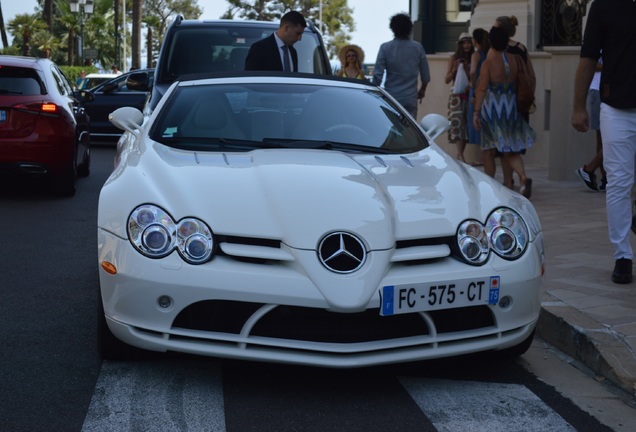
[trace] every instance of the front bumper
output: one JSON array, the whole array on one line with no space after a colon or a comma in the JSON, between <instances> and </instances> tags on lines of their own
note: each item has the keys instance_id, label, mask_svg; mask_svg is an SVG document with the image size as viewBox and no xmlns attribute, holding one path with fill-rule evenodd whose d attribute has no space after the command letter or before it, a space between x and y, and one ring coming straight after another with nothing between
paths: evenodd
<instances>
[{"instance_id":1,"label":"front bumper","mask_svg":"<svg viewBox=\"0 0 636 432\"><path fill-rule=\"evenodd\" d=\"M101 293L108 326L115 336L128 344L152 351L173 351L230 358L335 367L354 367L437 358L516 346L531 336L539 316L543 258L540 238L530 246L522 258L512 263L493 256L487 265L476 267L466 265L449 258L411 265L393 264L386 268L380 284L363 309L335 311L317 282L308 277L297 261L309 262L308 257L295 261L253 263L220 255L204 265L192 266L182 261L176 253L159 260L148 259L136 252L127 241L100 229L98 233L99 263L106 261L115 265L117 273L113 275L100 268ZM473 306L467 308L381 317L379 288L386 285L445 280L451 278L474 277L495 273L501 277L501 297L507 297L509 304ZM347 290L347 277L352 284L359 284L364 277L347 275L343 280L342 290Z\"/></svg>"}]
</instances>

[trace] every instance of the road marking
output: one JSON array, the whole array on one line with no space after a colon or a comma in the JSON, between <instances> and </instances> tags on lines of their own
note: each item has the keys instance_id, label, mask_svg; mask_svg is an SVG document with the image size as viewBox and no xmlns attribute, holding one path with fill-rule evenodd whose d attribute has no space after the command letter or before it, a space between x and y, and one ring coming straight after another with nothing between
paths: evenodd
<instances>
[{"instance_id":1,"label":"road marking","mask_svg":"<svg viewBox=\"0 0 636 432\"><path fill-rule=\"evenodd\" d=\"M495 432L522 431L563 432L576 430L532 392L523 385L513 384L430 379L406 377L399 377L400 381L419 407L440 432L450 431Z\"/></svg>"},{"instance_id":2,"label":"road marking","mask_svg":"<svg viewBox=\"0 0 636 432\"><path fill-rule=\"evenodd\" d=\"M226 432L226 424L221 364L215 362L178 360L175 364L171 361L141 362L104 362L83 426L82 432L162 431ZM524 385L514 384L447 380L400 376L399 381L418 407L439 432L445 432L469 430L473 432L507 432L511 430L550 432L577 431ZM251 412L258 417L258 412Z\"/></svg>"},{"instance_id":3,"label":"road marking","mask_svg":"<svg viewBox=\"0 0 636 432\"><path fill-rule=\"evenodd\" d=\"M104 362L83 427L82 432L161 430L162 432L181 431L212 432L225 432L223 393L220 367L216 364L192 361L184 363L181 359L177 368L169 362Z\"/></svg>"}]
</instances>

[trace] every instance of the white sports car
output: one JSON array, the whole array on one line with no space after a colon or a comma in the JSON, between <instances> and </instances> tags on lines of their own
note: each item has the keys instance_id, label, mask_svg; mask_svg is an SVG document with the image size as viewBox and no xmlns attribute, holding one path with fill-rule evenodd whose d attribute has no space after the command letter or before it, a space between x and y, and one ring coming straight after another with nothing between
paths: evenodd
<instances>
[{"instance_id":1,"label":"white sports car","mask_svg":"<svg viewBox=\"0 0 636 432\"><path fill-rule=\"evenodd\" d=\"M175 82L148 119L134 108L122 108L111 114L111 121L126 131L119 143L115 169L100 193L98 220L98 251L102 317L100 345L104 359L125 359L145 350L182 352L211 356L336 367L355 367L436 358L490 350L518 356L529 347L539 315L544 256L540 222L531 202L477 170L450 157L432 141L449 127L447 118L431 113L418 124L385 90L360 81L297 74L249 74Z\"/></svg>"}]
</instances>

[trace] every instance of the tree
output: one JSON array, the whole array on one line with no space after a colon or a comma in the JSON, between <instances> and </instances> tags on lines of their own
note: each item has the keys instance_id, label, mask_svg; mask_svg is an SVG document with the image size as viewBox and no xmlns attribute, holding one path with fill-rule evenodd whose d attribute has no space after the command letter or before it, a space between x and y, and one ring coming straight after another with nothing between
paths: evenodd
<instances>
[{"instance_id":1,"label":"tree","mask_svg":"<svg viewBox=\"0 0 636 432\"><path fill-rule=\"evenodd\" d=\"M114 0L113 8L114 10L114 22L115 48L116 52L115 57L115 63L120 70L125 70L120 61L121 45L121 25L120 20L121 10L121 6L120 0Z\"/></svg>"},{"instance_id":2,"label":"tree","mask_svg":"<svg viewBox=\"0 0 636 432\"><path fill-rule=\"evenodd\" d=\"M97 56L96 60L102 68L110 70L111 65L116 63L118 55L115 40L115 16L112 0L97 0L94 4L94 13L89 16L85 24L84 31L84 48L97 50Z\"/></svg>"},{"instance_id":3,"label":"tree","mask_svg":"<svg viewBox=\"0 0 636 432\"><path fill-rule=\"evenodd\" d=\"M30 56L32 51L31 40L32 35L39 30L47 29L46 23L35 15L23 14L15 16L13 20L10 21L8 27L14 39L19 39L22 47L21 54L25 56Z\"/></svg>"},{"instance_id":4,"label":"tree","mask_svg":"<svg viewBox=\"0 0 636 432\"><path fill-rule=\"evenodd\" d=\"M253 1L235 0L226 0L230 5L227 11L221 18L224 19L236 19L237 13L239 18L251 20L272 21L280 18L278 11L271 0L257 0Z\"/></svg>"},{"instance_id":5,"label":"tree","mask_svg":"<svg viewBox=\"0 0 636 432\"><path fill-rule=\"evenodd\" d=\"M43 17L43 19L46 23L50 32L54 31L53 30L54 4L53 0L44 0Z\"/></svg>"},{"instance_id":6,"label":"tree","mask_svg":"<svg viewBox=\"0 0 636 432\"><path fill-rule=\"evenodd\" d=\"M52 58L52 53L58 49L60 45L59 39L54 36L47 30L39 30L34 33L32 40L34 46L38 49L39 55L45 58Z\"/></svg>"},{"instance_id":7,"label":"tree","mask_svg":"<svg viewBox=\"0 0 636 432\"><path fill-rule=\"evenodd\" d=\"M142 16L142 0L133 0L132 21L132 45L131 66L134 68L141 68L141 38Z\"/></svg>"},{"instance_id":8,"label":"tree","mask_svg":"<svg viewBox=\"0 0 636 432\"><path fill-rule=\"evenodd\" d=\"M355 30L355 25L352 15L353 11L348 5L347 0L322 0L322 24L320 20L320 0L227 0L229 7L221 18L232 19L238 18L271 21L279 20L287 11L295 10L303 14L305 18L311 20L318 26L322 25L323 39L331 56L336 58L339 48L350 42L349 34Z\"/></svg>"},{"instance_id":9,"label":"tree","mask_svg":"<svg viewBox=\"0 0 636 432\"><path fill-rule=\"evenodd\" d=\"M4 19L2 12L2 8L1 1L0 2L0 33L2 40L3 44L3 48L7 49L8 45L8 41L6 29Z\"/></svg>"},{"instance_id":10,"label":"tree","mask_svg":"<svg viewBox=\"0 0 636 432\"><path fill-rule=\"evenodd\" d=\"M174 19L178 15L183 15L185 19L198 19L202 13L202 9L198 5L197 0L144 0L144 8L145 12L143 21L152 31L153 38L152 45L147 47L148 51L157 52L163 41L169 22ZM157 57L152 54L153 64Z\"/></svg>"}]
</instances>

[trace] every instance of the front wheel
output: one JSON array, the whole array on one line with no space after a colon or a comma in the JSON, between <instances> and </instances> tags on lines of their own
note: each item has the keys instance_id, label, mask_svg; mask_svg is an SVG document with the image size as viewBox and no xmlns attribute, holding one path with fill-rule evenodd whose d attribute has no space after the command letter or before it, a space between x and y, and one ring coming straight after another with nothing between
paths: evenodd
<instances>
[{"instance_id":1,"label":"front wheel","mask_svg":"<svg viewBox=\"0 0 636 432\"><path fill-rule=\"evenodd\" d=\"M91 149L90 140L90 134L85 131L80 134L80 136L78 140L77 153L78 151L82 161L78 161L77 170L77 175L80 177L85 177L89 176L90 172L90 147Z\"/></svg>"},{"instance_id":2,"label":"front wheel","mask_svg":"<svg viewBox=\"0 0 636 432\"><path fill-rule=\"evenodd\" d=\"M515 358L520 356L524 354L530 347L533 341L535 334L536 328L527 338L517 345L502 350L496 351L496 356L503 358Z\"/></svg>"},{"instance_id":3,"label":"front wheel","mask_svg":"<svg viewBox=\"0 0 636 432\"><path fill-rule=\"evenodd\" d=\"M61 196L67 197L71 197L75 195L76 191L76 184L77 172L73 163L73 168L68 170L67 174L57 179L55 185L57 194Z\"/></svg>"},{"instance_id":4,"label":"front wheel","mask_svg":"<svg viewBox=\"0 0 636 432\"><path fill-rule=\"evenodd\" d=\"M77 169L77 173L78 177L88 177L90 174L90 150L87 150L85 154L84 159Z\"/></svg>"}]
</instances>

